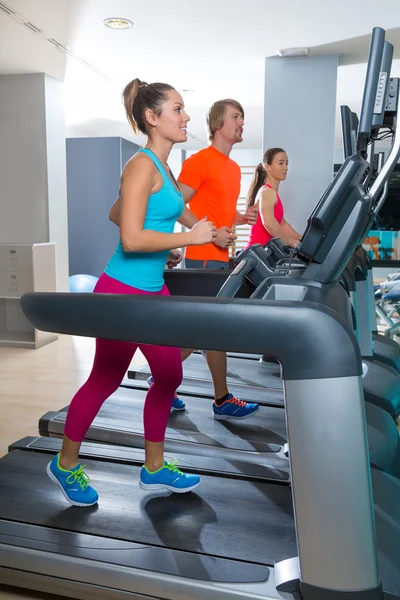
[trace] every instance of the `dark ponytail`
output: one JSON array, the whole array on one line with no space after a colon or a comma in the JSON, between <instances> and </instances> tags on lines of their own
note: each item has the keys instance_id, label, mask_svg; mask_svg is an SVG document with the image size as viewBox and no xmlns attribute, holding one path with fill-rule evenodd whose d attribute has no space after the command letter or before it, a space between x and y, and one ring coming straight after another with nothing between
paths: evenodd
<instances>
[{"instance_id":1,"label":"dark ponytail","mask_svg":"<svg viewBox=\"0 0 400 600\"><path fill-rule=\"evenodd\" d=\"M254 205L257 194L260 189L265 183L267 174L265 169L262 163L259 163L255 170L254 175L247 195L246 206L246 210Z\"/></svg>"},{"instance_id":2,"label":"dark ponytail","mask_svg":"<svg viewBox=\"0 0 400 600\"><path fill-rule=\"evenodd\" d=\"M249 208L254 205L258 192L263 185L265 185L267 178L267 173L263 165L266 164L271 165L276 155L280 153L287 153L281 148L275 147L269 149L264 153L263 158L263 162L259 164L256 168L248 193L246 203L246 208Z\"/></svg>"}]
</instances>

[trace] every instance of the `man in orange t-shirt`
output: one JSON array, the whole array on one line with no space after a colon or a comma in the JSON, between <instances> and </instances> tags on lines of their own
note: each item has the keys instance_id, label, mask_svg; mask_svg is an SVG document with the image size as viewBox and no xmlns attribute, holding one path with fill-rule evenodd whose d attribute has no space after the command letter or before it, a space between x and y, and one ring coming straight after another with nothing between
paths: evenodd
<instances>
[{"instance_id":1,"label":"man in orange t-shirt","mask_svg":"<svg viewBox=\"0 0 400 600\"><path fill-rule=\"evenodd\" d=\"M226 99L214 103L210 109L207 118L207 123L211 145L188 158L183 164L178 180L185 202L188 206L181 215L179 222L190 229L199 220L206 216L217 227L218 233L214 243L196 247L186 247L185 262L187 268L229 269L229 248L236 238L232 230L233 225L251 224L256 223L258 208L256 204L243 214L237 211L237 202L240 192L241 169L229 156L234 144L241 142L244 122L244 112L242 107L236 100ZM213 414L216 419L243 419L259 411L259 404L243 402L229 393L227 382L227 360L225 352L207 351L207 362L210 369L214 385L215 399L213 403ZM173 407L184 409L184 403L176 395ZM190 355L192 350L182 349L182 361Z\"/></svg>"}]
</instances>

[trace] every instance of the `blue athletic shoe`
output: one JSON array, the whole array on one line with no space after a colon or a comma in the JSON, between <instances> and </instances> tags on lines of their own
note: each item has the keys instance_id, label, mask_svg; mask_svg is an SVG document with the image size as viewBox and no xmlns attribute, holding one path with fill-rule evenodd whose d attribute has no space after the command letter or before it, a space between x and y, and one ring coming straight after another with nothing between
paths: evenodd
<instances>
[{"instance_id":1,"label":"blue athletic shoe","mask_svg":"<svg viewBox=\"0 0 400 600\"><path fill-rule=\"evenodd\" d=\"M175 391L174 398L172 404L171 410L180 411L184 410L185 408L185 402L179 398L176 392ZM153 383L153 379L151 375L147 380L148 385L151 386Z\"/></svg>"},{"instance_id":2,"label":"blue athletic shoe","mask_svg":"<svg viewBox=\"0 0 400 600\"><path fill-rule=\"evenodd\" d=\"M186 410L185 409L185 402L178 396L176 392L175 392L171 410L178 411Z\"/></svg>"},{"instance_id":3,"label":"blue athletic shoe","mask_svg":"<svg viewBox=\"0 0 400 600\"><path fill-rule=\"evenodd\" d=\"M235 397L231 394L229 394L227 399L219 406L213 401L213 415L216 420L242 420L254 415L258 412L260 408L258 404L254 403L245 402Z\"/></svg>"},{"instance_id":4,"label":"blue athletic shoe","mask_svg":"<svg viewBox=\"0 0 400 600\"><path fill-rule=\"evenodd\" d=\"M140 477L139 486L143 489L150 491L167 490L178 493L185 493L193 490L200 484L200 477L196 475L182 473L178 468L176 460L172 460L169 462L165 461L164 466L155 472L151 472L144 466L142 467Z\"/></svg>"},{"instance_id":5,"label":"blue athletic shoe","mask_svg":"<svg viewBox=\"0 0 400 600\"><path fill-rule=\"evenodd\" d=\"M51 480L58 484L67 500L74 506L84 507L91 506L97 503L98 499L98 493L89 485L90 479L83 469L85 468L79 464L71 470L66 470L60 467L59 462L59 455L56 455L53 459L47 466L47 473Z\"/></svg>"}]
</instances>

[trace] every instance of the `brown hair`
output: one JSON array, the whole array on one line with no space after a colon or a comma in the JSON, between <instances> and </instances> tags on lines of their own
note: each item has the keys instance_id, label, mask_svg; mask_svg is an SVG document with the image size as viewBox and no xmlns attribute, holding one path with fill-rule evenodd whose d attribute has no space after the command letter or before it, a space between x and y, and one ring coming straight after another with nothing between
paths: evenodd
<instances>
[{"instance_id":1,"label":"brown hair","mask_svg":"<svg viewBox=\"0 0 400 600\"><path fill-rule=\"evenodd\" d=\"M135 134L139 133L148 134L149 132L148 124L145 117L145 111L149 109L153 111L158 117L162 111L162 104L167 100L166 92L174 90L173 86L163 83L154 83L148 84L136 78L125 87L123 94L123 100L128 121L130 124Z\"/></svg>"},{"instance_id":2,"label":"brown hair","mask_svg":"<svg viewBox=\"0 0 400 600\"><path fill-rule=\"evenodd\" d=\"M209 133L209 140L212 141L214 137L216 130L222 127L224 123L224 119L226 112L228 106L235 108L241 113L244 119L244 112L243 108L240 103L235 100L231 99L224 99L215 102L211 107L207 115L207 126Z\"/></svg>"},{"instance_id":3,"label":"brown hair","mask_svg":"<svg viewBox=\"0 0 400 600\"><path fill-rule=\"evenodd\" d=\"M276 155L280 153L286 153L282 148L274 147L276 148L271 148L266 151L263 156L263 161L256 167L253 178L247 196L246 204L246 208L249 208L254 205L257 194L260 189L266 182L267 177L267 173L263 165L266 164L271 165Z\"/></svg>"}]
</instances>

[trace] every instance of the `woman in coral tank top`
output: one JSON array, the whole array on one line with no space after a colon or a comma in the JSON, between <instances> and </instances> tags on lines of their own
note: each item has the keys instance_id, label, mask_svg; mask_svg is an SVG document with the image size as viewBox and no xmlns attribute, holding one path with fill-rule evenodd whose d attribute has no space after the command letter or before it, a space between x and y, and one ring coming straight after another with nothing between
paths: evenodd
<instances>
[{"instance_id":1,"label":"woman in coral tank top","mask_svg":"<svg viewBox=\"0 0 400 600\"><path fill-rule=\"evenodd\" d=\"M286 179L288 168L288 156L282 148L271 148L264 153L263 160L257 167L247 197L247 209L259 201L259 210L256 223L252 226L246 248L256 244L266 245L269 240L275 237L279 237L287 244L295 248L302 236L285 220L282 202L278 193L280 182Z\"/></svg>"}]
</instances>

